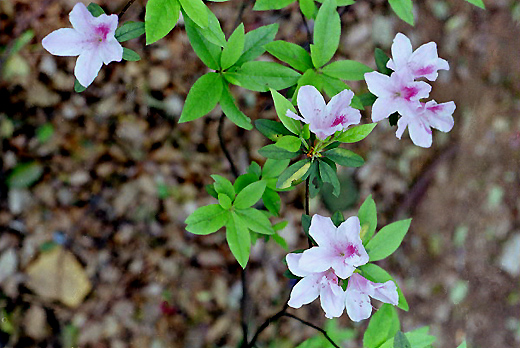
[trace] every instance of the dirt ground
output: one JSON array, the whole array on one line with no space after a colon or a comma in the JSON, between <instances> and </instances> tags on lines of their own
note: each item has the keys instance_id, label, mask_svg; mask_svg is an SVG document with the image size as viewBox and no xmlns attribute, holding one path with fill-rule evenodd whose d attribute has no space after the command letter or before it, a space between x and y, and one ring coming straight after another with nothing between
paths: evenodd
<instances>
[{"instance_id":1,"label":"dirt ground","mask_svg":"<svg viewBox=\"0 0 520 348\"><path fill-rule=\"evenodd\" d=\"M210 172L232 177L216 136L220 109L192 123L176 124L187 92L196 79L206 71L190 47L182 24L156 45L144 46L144 37L124 43L142 56L141 62L110 63L85 93L72 92L75 58L50 56L41 46L41 39L55 28L69 27L68 14L76 0L0 0L0 259L0 347L187 347L235 347L242 336L239 322L240 268L228 250L223 233L197 237L185 231L184 219L198 206L212 201L202 187L211 182ZM470 347L504 348L520 346L520 2L511 0L486 0L487 10L481 10L461 0L415 0L416 27L412 28L395 17L384 0L359 1L342 15L343 29L338 57L354 59L374 67L373 54L375 46L388 52L394 35L400 31L411 37L414 48L427 41L437 41L440 56L450 61L450 72L441 72L431 94L437 102L456 101L455 128L447 134L434 131L434 145L429 149L416 148L406 135L399 142L389 124L383 121L367 139L352 147L367 160L361 169L341 172L354 204L344 207L345 216L353 215L368 193L373 195L378 207L380 227L399 218L413 217L412 227L399 251L380 264L397 278L411 307L409 312L399 311L404 332L426 324L437 337L435 348L454 347L467 338ZM252 251L248 276L251 299L248 308L251 330L281 308L291 288L281 261L286 252L277 245L259 241ZM277 38L305 45L309 43L300 14L294 4L281 11L253 12L249 5L242 16L247 31L273 22L281 23ZM251 160L264 161L257 151L267 140L255 130L245 131L226 121L224 134L241 173ZM317 332L287 317L270 326L260 338L258 347L293 347ZM303 192L299 190L283 194L282 217L290 222L283 232L291 251L305 246L300 224ZM253 119L275 118L270 95L233 88L242 110ZM62 291L87 294L81 302L53 297L43 291L46 280L58 276L70 287ZM209 4L230 34L242 1ZM8 188L8 179L19 163L31 163L27 175L36 175L36 182L26 188ZM291 312L322 327L326 321L317 302ZM60 269L59 275L35 266L38 257L53 247L60 252L54 264ZM137 0L125 15L124 20L143 20L145 0ZM98 1L109 12L118 13L126 1ZM311 200L311 213L329 214L322 198ZM367 321L355 326L343 315L338 326L364 331ZM342 343L346 347L361 347L361 336ZM31 40L15 54L19 37ZM366 90L365 84L352 84L357 93Z\"/></svg>"}]
</instances>

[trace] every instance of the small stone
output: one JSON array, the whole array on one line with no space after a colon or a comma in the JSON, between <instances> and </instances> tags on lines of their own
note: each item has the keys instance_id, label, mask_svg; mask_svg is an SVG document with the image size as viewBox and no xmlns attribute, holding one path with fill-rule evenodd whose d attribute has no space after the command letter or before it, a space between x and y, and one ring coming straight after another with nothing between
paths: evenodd
<instances>
[{"instance_id":1,"label":"small stone","mask_svg":"<svg viewBox=\"0 0 520 348\"><path fill-rule=\"evenodd\" d=\"M18 265L18 261L15 249L11 248L6 251L0 256L0 285L10 276L15 273Z\"/></svg>"},{"instance_id":2,"label":"small stone","mask_svg":"<svg viewBox=\"0 0 520 348\"><path fill-rule=\"evenodd\" d=\"M507 240L502 251L499 261L499 267L503 270L507 272L511 275L515 277L520 275L520 233L516 233Z\"/></svg>"}]
</instances>

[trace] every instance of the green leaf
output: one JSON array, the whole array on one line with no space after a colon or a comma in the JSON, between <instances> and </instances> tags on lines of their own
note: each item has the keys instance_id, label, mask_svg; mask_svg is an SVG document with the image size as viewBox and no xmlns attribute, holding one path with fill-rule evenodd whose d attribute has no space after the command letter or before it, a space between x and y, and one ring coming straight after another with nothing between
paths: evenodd
<instances>
[{"instance_id":1,"label":"green leaf","mask_svg":"<svg viewBox=\"0 0 520 348\"><path fill-rule=\"evenodd\" d=\"M266 208L275 216L279 216L279 212L281 207L281 200L279 194L273 190L269 188L266 188L263 195L262 196L262 200Z\"/></svg>"},{"instance_id":2,"label":"green leaf","mask_svg":"<svg viewBox=\"0 0 520 348\"><path fill-rule=\"evenodd\" d=\"M377 214L375 201L373 199L371 194L365 200L361 206L358 212L358 216L361 225L361 229L360 236L362 240L364 245L371 239L376 229L377 225Z\"/></svg>"},{"instance_id":3,"label":"green leaf","mask_svg":"<svg viewBox=\"0 0 520 348\"><path fill-rule=\"evenodd\" d=\"M368 92L359 96L359 100L360 99L362 104L364 107L368 106L372 106L377 98L376 96L369 92Z\"/></svg>"},{"instance_id":4,"label":"green leaf","mask_svg":"<svg viewBox=\"0 0 520 348\"><path fill-rule=\"evenodd\" d=\"M166 36L173 28L179 19L180 11L180 5L178 0L148 0L146 5L145 20L146 44L151 44Z\"/></svg>"},{"instance_id":5,"label":"green leaf","mask_svg":"<svg viewBox=\"0 0 520 348\"><path fill-rule=\"evenodd\" d=\"M353 81L364 80L364 75L365 73L373 71L370 67L356 61L350 60L341 60L333 62L322 68L323 73L329 76L345 80Z\"/></svg>"},{"instance_id":6,"label":"green leaf","mask_svg":"<svg viewBox=\"0 0 520 348\"><path fill-rule=\"evenodd\" d=\"M271 144L265 146L258 150L259 154L263 156L263 157L281 160L286 159L291 159L299 155L299 153L297 152L291 152L276 146L275 144Z\"/></svg>"},{"instance_id":7,"label":"green leaf","mask_svg":"<svg viewBox=\"0 0 520 348\"><path fill-rule=\"evenodd\" d=\"M276 233L271 236L274 241L287 252L289 251L287 242L286 242L284 238L279 235L279 234Z\"/></svg>"},{"instance_id":8,"label":"green leaf","mask_svg":"<svg viewBox=\"0 0 520 348\"><path fill-rule=\"evenodd\" d=\"M310 69L305 72L299 79L295 90L293 94L292 101L293 105L297 103L297 96L299 91L301 87L306 85L310 85L314 86L317 90L321 91L323 88L323 75L317 73L314 69Z\"/></svg>"},{"instance_id":9,"label":"green leaf","mask_svg":"<svg viewBox=\"0 0 520 348\"><path fill-rule=\"evenodd\" d=\"M257 179L259 179L261 175L261 169L260 165L256 162L252 162L249 166L247 170L247 173L253 174L255 175Z\"/></svg>"},{"instance_id":10,"label":"green leaf","mask_svg":"<svg viewBox=\"0 0 520 348\"><path fill-rule=\"evenodd\" d=\"M209 185L205 185L205 189L208 194L217 199L218 199L218 194L215 189L213 184L207 184Z\"/></svg>"},{"instance_id":11,"label":"green leaf","mask_svg":"<svg viewBox=\"0 0 520 348\"><path fill-rule=\"evenodd\" d=\"M390 59L384 51L378 48L376 48L374 54L376 64L378 71L386 75L391 75L392 71L393 70L389 69L386 65Z\"/></svg>"},{"instance_id":12,"label":"green leaf","mask_svg":"<svg viewBox=\"0 0 520 348\"><path fill-rule=\"evenodd\" d=\"M464 0L471 4L476 6L482 9L485 9L485 5L483 1L484 0Z\"/></svg>"},{"instance_id":13,"label":"green leaf","mask_svg":"<svg viewBox=\"0 0 520 348\"><path fill-rule=\"evenodd\" d=\"M123 54L122 58L127 61L138 61L141 59L138 53L132 50L125 47L123 47Z\"/></svg>"},{"instance_id":14,"label":"green leaf","mask_svg":"<svg viewBox=\"0 0 520 348\"><path fill-rule=\"evenodd\" d=\"M82 86L77 79L75 79L74 86L74 90L76 93L80 93L86 90L86 87Z\"/></svg>"},{"instance_id":15,"label":"green leaf","mask_svg":"<svg viewBox=\"0 0 520 348\"><path fill-rule=\"evenodd\" d=\"M270 140L275 141L279 138L284 135L289 135L293 133L286 129L282 123L273 120L263 119L255 120L255 126L259 132L265 136Z\"/></svg>"},{"instance_id":16,"label":"green leaf","mask_svg":"<svg viewBox=\"0 0 520 348\"><path fill-rule=\"evenodd\" d=\"M363 158L355 153L349 150L341 148L334 148L334 149L324 152L323 155L340 165L350 167L358 167L364 164Z\"/></svg>"},{"instance_id":17,"label":"green leaf","mask_svg":"<svg viewBox=\"0 0 520 348\"><path fill-rule=\"evenodd\" d=\"M283 8L294 2L296 0L256 0L255 4L253 8L254 11L278 10Z\"/></svg>"},{"instance_id":18,"label":"green leaf","mask_svg":"<svg viewBox=\"0 0 520 348\"><path fill-rule=\"evenodd\" d=\"M366 245L366 250L369 256L369 261L377 261L385 258L390 255L399 247L411 224L411 218L406 220L403 220L392 223L382 228Z\"/></svg>"},{"instance_id":19,"label":"green leaf","mask_svg":"<svg viewBox=\"0 0 520 348\"><path fill-rule=\"evenodd\" d=\"M372 263L368 263L364 265L359 267L358 268L364 277L369 280L373 282L379 283L383 283L390 280L396 284L399 298L398 307L399 308L405 311L408 311L409 307L407 302L402 291L399 286L395 281L390 274L380 267Z\"/></svg>"},{"instance_id":20,"label":"green leaf","mask_svg":"<svg viewBox=\"0 0 520 348\"><path fill-rule=\"evenodd\" d=\"M227 69L237 62L242 53L244 46L245 41L244 26L242 22L234 31L229 38L227 46L223 49L221 57L221 66L223 70Z\"/></svg>"},{"instance_id":21,"label":"green leaf","mask_svg":"<svg viewBox=\"0 0 520 348\"><path fill-rule=\"evenodd\" d=\"M253 60L265 52L264 46L273 40L278 30L279 24L277 23L272 24L260 27L245 34L245 40L244 51L239 59L234 65L239 66L248 61L252 61Z\"/></svg>"},{"instance_id":22,"label":"green leaf","mask_svg":"<svg viewBox=\"0 0 520 348\"><path fill-rule=\"evenodd\" d=\"M393 11L404 21L413 26L414 24L413 7L412 0L388 0Z\"/></svg>"},{"instance_id":23,"label":"green leaf","mask_svg":"<svg viewBox=\"0 0 520 348\"><path fill-rule=\"evenodd\" d=\"M233 201L235 198L235 191L234 187L229 180L219 175L215 174L211 175L212 178L215 182L213 186L214 186L216 192L219 193L225 194Z\"/></svg>"},{"instance_id":24,"label":"green leaf","mask_svg":"<svg viewBox=\"0 0 520 348\"><path fill-rule=\"evenodd\" d=\"M266 186L266 181L257 181L247 186L238 193L235 199L233 206L237 209L245 209L250 207L260 200L265 190Z\"/></svg>"},{"instance_id":25,"label":"green leaf","mask_svg":"<svg viewBox=\"0 0 520 348\"><path fill-rule=\"evenodd\" d=\"M105 12L99 5L94 3L90 3L87 7L88 11L95 17L99 17L100 15L105 14Z\"/></svg>"},{"instance_id":26,"label":"green leaf","mask_svg":"<svg viewBox=\"0 0 520 348\"><path fill-rule=\"evenodd\" d=\"M346 6L354 4L356 2L353 0L337 0L336 3L338 7L342 6ZM322 0L316 0L317 2L321 3L325 2Z\"/></svg>"},{"instance_id":27,"label":"green leaf","mask_svg":"<svg viewBox=\"0 0 520 348\"><path fill-rule=\"evenodd\" d=\"M291 102L284 97L279 93L273 89L270 89L277 115L285 127L294 134L299 135L301 131L301 126L300 122L287 116L286 115L287 111L289 110L295 113L297 112Z\"/></svg>"},{"instance_id":28,"label":"green leaf","mask_svg":"<svg viewBox=\"0 0 520 348\"><path fill-rule=\"evenodd\" d=\"M280 60L287 63L292 67L297 70L304 72L309 69L313 68L312 60L310 55L305 49L300 46L293 43L281 40L277 40L269 43L264 46L267 51L268 52Z\"/></svg>"},{"instance_id":29,"label":"green leaf","mask_svg":"<svg viewBox=\"0 0 520 348\"><path fill-rule=\"evenodd\" d=\"M220 70L220 63L221 47L218 45L209 41L202 33L202 29L196 25L193 21L188 18L185 18L185 27L188 38L193 49L197 55L205 65L214 70Z\"/></svg>"},{"instance_id":30,"label":"green leaf","mask_svg":"<svg viewBox=\"0 0 520 348\"><path fill-rule=\"evenodd\" d=\"M233 185L235 192L239 192L244 188L250 184L257 181L259 179L257 175L251 173L247 173L239 176L235 181Z\"/></svg>"},{"instance_id":31,"label":"green leaf","mask_svg":"<svg viewBox=\"0 0 520 348\"><path fill-rule=\"evenodd\" d=\"M307 19L315 19L318 11L316 6L314 0L299 0L300 9L301 11Z\"/></svg>"},{"instance_id":32,"label":"green leaf","mask_svg":"<svg viewBox=\"0 0 520 348\"><path fill-rule=\"evenodd\" d=\"M397 312L394 306L385 303L373 314L363 337L363 347L378 347L390 338L394 337L394 336L399 329L400 325Z\"/></svg>"},{"instance_id":33,"label":"green leaf","mask_svg":"<svg viewBox=\"0 0 520 348\"><path fill-rule=\"evenodd\" d=\"M220 99L223 87L223 82L218 74L213 72L211 72L202 76L194 83L187 96L179 121L179 123L182 123L194 120L203 116L210 112L216 105Z\"/></svg>"},{"instance_id":34,"label":"green leaf","mask_svg":"<svg viewBox=\"0 0 520 348\"><path fill-rule=\"evenodd\" d=\"M123 25L116 29L115 33L115 37L118 42L124 42L136 38L145 33L145 23L141 22L135 22L129 21L131 22L125 22Z\"/></svg>"},{"instance_id":35,"label":"green leaf","mask_svg":"<svg viewBox=\"0 0 520 348\"><path fill-rule=\"evenodd\" d=\"M412 348L423 348L430 347L432 343L434 343L436 339L435 336L429 335L426 330L424 333L424 328L420 328L410 332L404 333ZM392 348L394 345L394 337L392 337L378 348Z\"/></svg>"},{"instance_id":36,"label":"green leaf","mask_svg":"<svg viewBox=\"0 0 520 348\"><path fill-rule=\"evenodd\" d=\"M230 209L232 204L231 200L228 195L221 193L219 194L218 195L218 200L220 205L223 209L228 210Z\"/></svg>"},{"instance_id":37,"label":"green leaf","mask_svg":"<svg viewBox=\"0 0 520 348\"><path fill-rule=\"evenodd\" d=\"M321 177L324 182L327 182L331 184L333 188L333 192L332 192L334 196L338 197L340 193L340 185L336 171L324 161L319 161L319 172Z\"/></svg>"},{"instance_id":38,"label":"green leaf","mask_svg":"<svg viewBox=\"0 0 520 348\"><path fill-rule=\"evenodd\" d=\"M287 88L297 83L300 74L292 69L274 62L258 61L245 62L239 69L234 72L226 72L224 75L231 83L253 91L264 92L268 91L271 88L278 90Z\"/></svg>"},{"instance_id":39,"label":"green leaf","mask_svg":"<svg viewBox=\"0 0 520 348\"><path fill-rule=\"evenodd\" d=\"M212 205L202 206L197 209L187 218L185 222L187 225L186 230L192 233L200 235L207 235L215 232L225 225L229 219L230 215L228 211L224 209L218 204L210 204Z\"/></svg>"},{"instance_id":40,"label":"green leaf","mask_svg":"<svg viewBox=\"0 0 520 348\"><path fill-rule=\"evenodd\" d=\"M302 143L301 142L300 138L293 136L281 136L283 137L279 138L275 144L276 146L291 152L297 152L300 148Z\"/></svg>"},{"instance_id":41,"label":"green leaf","mask_svg":"<svg viewBox=\"0 0 520 348\"><path fill-rule=\"evenodd\" d=\"M336 78L321 74L321 79L323 82L323 88L326 94L331 98L342 91L346 89L352 89L348 85L341 80ZM350 105L354 108L361 110L364 110L363 104L359 98L355 94Z\"/></svg>"},{"instance_id":42,"label":"green leaf","mask_svg":"<svg viewBox=\"0 0 520 348\"><path fill-rule=\"evenodd\" d=\"M283 160L267 159L262 169L262 177L265 178L273 178L278 177L289 164L291 160L287 159Z\"/></svg>"},{"instance_id":43,"label":"green leaf","mask_svg":"<svg viewBox=\"0 0 520 348\"><path fill-rule=\"evenodd\" d=\"M208 10L202 0L178 0L187 16L201 28L206 28L208 25Z\"/></svg>"},{"instance_id":44,"label":"green leaf","mask_svg":"<svg viewBox=\"0 0 520 348\"><path fill-rule=\"evenodd\" d=\"M399 330L398 330L394 337L394 339L393 348L412 348L411 344L410 343L406 337L404 333Z\"/></svg>"},{"instance_id":45,"label":"green leaf","mask_svg":"<svg viewBox=\"0 0 520 348\"><path fill-rule=\"evenodd\" d=\"M377 124L378 123L370 123L368 124L359 125L348 129L335 138L335 140L344 143L354 143L362 140L370 134Z\"/></svg>"},{"instance_id":46,"label":"green leaf","mask_svg":"<svg viewBox=\"0 0 520 348\"><path fill-rule=\"evenodd\" d=\"M310 159L305 159L297 162L293 164L283 171L280 175L278 179L276 187L282 189L291 187L294 181L299 180L306 174L308 170L311 165Z\"/></svg>"},{"instance_id":47,"label":"green leaf","mask_svg":"<svg viewBox=\"0 0 520 348\"><path fill-rule=\"evenodd\" d=\"M226 47L227 45L224 32L222 30L221 25L218 19L209 8L206 7L206 11L208 16L208 25L203 28L197 25L197 24L190 20L198 31L202 37L204 37L208 41L220 47Z\"/></svg>"},{"instance_id":48,"label":"green leaf","mask_svg":"<svg viewBox=\"0 0 520 348\"><path fill-rule=\"evenodd\" d=\"M29 187L37 181L38 181L43 173L43 169L42 165L37 162L30 162L26 163L21 163L15 166L14 168L8 176L6 180L6 183L9 188L25 188Z\"/></svg>"},{"instance_id":49,"label":"green leaf","mask_svg":"<svg viewBox=\"0 0 520 348\"><path fill-rule=\"evenodd\" d=\"M244 221L235 213L235 212L231 212L231 217L228 221L226 225L226 239L232 253L243 269L247 264L249 258L251 242L251 239L249 231Z\"/></svg>"},{"instance_id":50,"label":"green leaf","mask_svg":"<svg viewBox=\"0 0 520 348\"><path fill-rule=\"evenodd\" d=\"M341 30L341 23L339 15L336 8L336 0L325 0L319 10L316 19L314 26L314 43L310 46L312 61L315 67L319 68L326 64L334 55L339 45Z\"/></svg>"},{"instance_id":51,"label":"green leaf","mask_svg":"<svg viewBox=\"0 0 520 348\"><path fill-rule=\"evenodd\" d=\"M251 121L251 119L242 112L235 103L235 101L229 90L228 84L223 81L223 86L222 93L220 101L220 105L225 115L234 123L238 126L247 130L251 130L253 127Z\"/></svg>"},{"instance_id":52,"label":"green leaf","mask_svg":"<svg viewBox=\"0 0 520 348\"><path fill-rule=\"evenodd\" d=\"M268 235L271 235L275 233L271 224L269 220L264 213L254 208L249 208L245 209L237 209L236 212L238 215L242 217L248 228L255 232Z\"/></svg>"},{"instance_id":53,"label":"green leaf","mask_svg":"<svg viewBox=\"0 0 520 348\"><path fill-rule=\"evenodd\" d=\"M464 341L456 348L467 348L467 344L466 341Z\"/></svg>"}]
</instances>

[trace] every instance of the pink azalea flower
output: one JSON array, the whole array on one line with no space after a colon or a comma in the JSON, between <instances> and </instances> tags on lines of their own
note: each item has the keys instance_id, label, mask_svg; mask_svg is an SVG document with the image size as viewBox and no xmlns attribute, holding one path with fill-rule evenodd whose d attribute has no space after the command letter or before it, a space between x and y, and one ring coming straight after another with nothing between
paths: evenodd
<instances>
[{"instance_id":1,"label":"pink azalea flower","mask_svg":"<svg viewBox=\"0 0 520 348\"><path fill-rule=\"evenodd\" d=\"M85 87L89 86L93 81L97 75L103 64L108 64L113 61L121 61L123 53L123 49L119 42L115 39L115 33L118 23L118 19L117 15L110 15L102 14L98 17L94 17L82 3L77 3L69 14L69 18L73 28L64 28L56 30L45 37L42 42L44 48L52 54L60 56L79 56L76 63L74 74L81 85Z\"/></svg>"},{"instance_id":2,"label":"pink azalea flower","mask_svg":"<svg viewBox=\"0 0 520 348\"><path fill-rule=\"evenodd\" d=\"M299 265L302 270L309 272L325 272L331 267L337 276L344 279L348 278L354 271L356 267L366 264L369 259L360 237L360 223L358 217L350 217L336 228L331 219L315 214L312 219L309 234L319 245L303 252Z\"/></svg>"},{"instance_id":3,"label":"pink azalea flower","mask_svg":"<svg viewBox=\"0 0 520 348\"><path fill-rule=\"evenodd\" d=\"M435 81L438 76L438 70L449 70L449 65L447 61L438 57L436 42L430 42L423 45L413 52L411 43L408 37L401 33L398 33L395 37L391 49L393 59L388 60L387 67L395 71L408 70L413 78L417 78L424 77L431 81Z\"/></svg>"},{"instance_id":4,"label":"pink azalea flower","mask_svg":"<svg viewBox=\"0 0 520 348\"><path fill-rule=\"evenodd\" d=\"M339 317L343 313L345 306L345 293L342 288L338 284L338 278L331 268L323 272L318 272L314 273L303 270L299 265L302 254L291 253L286 256L287 264L290 271L295 275L303 278L293 287L288 304L291 308L298 308L313 301L319 296L321 304L327 318Z\"/></svg>"},{"instance_id":5,"label":"pink azalea flower","mask_svg":"<svg viewBox=\"0 0 520 348\"><path fill-rule=\"evenodd\" d=\"M405 71L402 72L394 72L389 76L376 72L372 72L364 74L368 87L369 91L378 97L372 107L372 121L376 122L388 117L395 112L399 112L401 115L413 113L420 105L419 99L428 97L432 87L427 83L423 81L414 81L411 75Z\"/></svg>"},{"instance_id":6,"label":"pink azalea flower","mask_svg":"<svg viewBox=\"0 0 520 348\"><path fill-rule=\"evenodd\" d=\"M372 307L369 297L394 305L398 305L398 298L397 287L393 281L388 281L384 283L375 283L368 280L362 276L356 273L355 273L349 278L346 293L346 305L347 313L351 320L357 322L369 318L372 311Z\"/></svg>"},{"instance_id":7,"label":"pink azalea flower","mask_svg":"<svg viewBox=\"0 0 520 348\"><path fill-rule=\"evenodd\" d=\"M289 110L287 111L286 116L303 122L309 124L309 128L320 140L324 140L335 132L344 130L351 125L358 124L361 119L360 111L349 106L355 93L349 90L344 90L336 95L326 105L322 96L314 86L310 85L300 87L297 97L297 104L302 117Z\"/></svg>"},{"instance_id":8,"label":"pink azalea flower","mask_svg":"<svg viewBox=\"0 0 520 348\"><path fill-rule=\"evenodd\" d=\"M397 127L396 136L400 139L407 126L408 128L412 142L418 146L427 148L432 145L432 134L431 127L435 128L443 132L448 132L454 127L454 120L452 115L456 107L454 102L452 101L446 103L438 104L433 100L421 104L414 112L408 113L403 113L403 116L398 120Z\"/></svg>"}]
</instances>

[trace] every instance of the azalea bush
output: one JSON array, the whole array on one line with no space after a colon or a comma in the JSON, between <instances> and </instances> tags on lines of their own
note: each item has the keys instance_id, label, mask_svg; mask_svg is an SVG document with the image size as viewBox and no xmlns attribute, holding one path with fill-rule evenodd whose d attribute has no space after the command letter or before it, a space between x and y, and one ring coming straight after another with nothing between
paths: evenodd
<instances>
[{"instance_id":1,"label":"azalea bush","mask_svg":"<svg viewBox=\"0 0 520 348\"><path fill-rule=\"evenodd\" d=\"M405 295L394 278L376 263L397 250L409 230L411 219L392 222L378 230L376 204L370 195L365 199L356 215L346 217L339 211L330 216L321 216L310 211L309 200L320 192L326 183L331 185L333 194L340 196L338 166L361 167L365 159L348 149L348 144L363 141L379 123L388 118L391 125L396 126L396 141L402 138L406 128L412 142L419 147L430 148L434 137L432 128L448 133L454 125L455 102L427 100L437 77L449 68L449 63L438 56L435 42L425 43L414 50L409 39L399 32L394 39L389 55L378 48L374 53L377 72L362 63L351 60L332 60L339 46L342 26L340 12L356 4L351 0L299 0L297 6L305 20L313 24L309 50L289 41L275 40L279 24L266 25L247 32L240 20L227 39L218 19L202 0L147 0L145 22L122 22L124 13L135 1L130 0L119 15L108 14L98 5L77 3L70 13L71 28L58 29L45 37L41 45L52 54L62 56L78 56L74 72L76 79L74 90L80 93L94 83L103 83L96 78L103 65L124 60L134 61L140 59L138 53L122 46L124 42L144 34L147 44L160 44L159 40L169 33L182 15L186 32L192 48L209 70L191 86L179 122L190 122L206 115L219 104L222 111L221 125L225 116L239 127L252 132L253 122L239 108L229 86L234 85L253 91L270 93L279 120L256 119L253 126L271 143L258 150L266 159L263 163L252 162L244 173L239 172L220 132L216 135L229 162L233 179L226 178L229 173L212 173L213 184L206 187L207 194L215 198L213 203L196 209L185 221L187 231L197 235L224 233L230 250L243 270L243 299L248 297L245 277L252 244L261 239L287 249L287 244L278 232L288 223L280 221L281 193L303 186L305 192L301 224L307 243L305 248L288 252L285 258L287 283L295 284L285 304L261 325L253 328L242 307L243 338L239 347L258 347L258 337L268 325L284 315L317 329L330 346L341 346L325 330L288 312L289 307L295 309L319 299L325 317L330 319L346 315L354 322L371 320L363 336L363 345L368 348L385 347L428 347L436 340L425 327L406 333L401 332L397 309L409 311ZM390 6L401 19L413 25L414 19L411 0L389 0ZM263 11L280 9L296 1L257 0L252 10ZM368 90L353 91L345 81L364 81ZM302 343L301 347L316 347L316 337ZM482 8L481 0L466 0ZM365 109L372 123L361 116Z\"/></svg>"}]
</instances>

